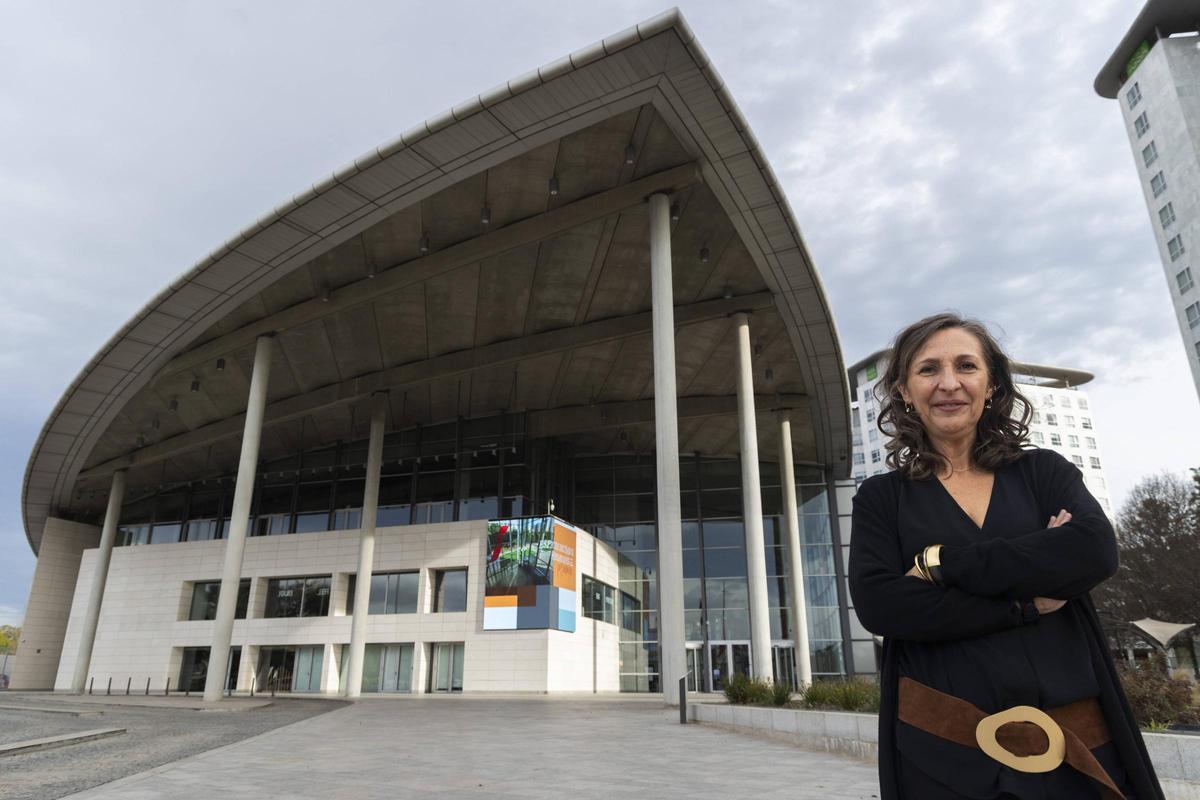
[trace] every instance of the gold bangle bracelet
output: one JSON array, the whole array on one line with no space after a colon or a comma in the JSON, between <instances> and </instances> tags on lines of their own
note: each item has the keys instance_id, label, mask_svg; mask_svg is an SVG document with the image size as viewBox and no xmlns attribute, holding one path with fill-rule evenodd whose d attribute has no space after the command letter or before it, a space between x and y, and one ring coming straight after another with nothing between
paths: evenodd
<instances>
[{"instance_id":1,"label":"gold bangle bracelet","mask_svg":"<svg viewBox=\"0 0 1200 800\"><path fill-rule=\"evenodd\" d=\"M940 552L943 545L939 544L926 547L924 553L925 563L927 568L937 567L941 567L940 556Z\"/></svg>"}]
</instances>

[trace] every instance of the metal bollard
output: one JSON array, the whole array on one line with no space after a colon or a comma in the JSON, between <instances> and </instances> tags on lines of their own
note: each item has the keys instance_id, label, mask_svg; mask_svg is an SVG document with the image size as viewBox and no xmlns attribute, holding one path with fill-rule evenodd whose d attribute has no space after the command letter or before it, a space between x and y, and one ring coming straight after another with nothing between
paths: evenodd
<instances>
[{"instance_id":1,"label":"metal bollard","mask_svg":"<svg viewBox=\"0 0 1200 800\"><path fill-rule=\"evenodd\" d=\"M130 692L132 678L129 676L127 683L126 696L129 696Z\"/></svg>"},{"instance_id":2,"label":"metal bollard","mask_svg":"<svg viewBox=\"0 0 1200 800\"><path fill-rule=\"evenodd\" d=\"M687 699L686 676L679 678L679 708L680 724L687 724Z\"/></svg>"},{"instance_id":3,"label":"metal bollard","mask_svg":"<svg viewBox=\"0 0 1200 800\"><path fill-rule=\"evenodd\" d=\"M147 696L149 695L151 679L148 676L146 685L145 694Z\"/></svg>"},{"instance_id":4,"label":"metal bollard","mask_svg":"<svg viewBox=\"0 0 1200 800\"><path fill-rule=\"evenodd\" d=\"M164 692L164 696L169 695L170 683L170 679L168 675L165 683Z\"/></svg>"},{"instance_id":5,"label":"metal bollard","mask_svg":"<svg viewBox=\"0 0 1200 800\"><path fill-rule=\"evenodd\" d=\"M252 680L250 690L250 697L253 698L255 694L256 682L256 674L252 674Z\"/></svg>"},{"instance_id":6,"label":"metal bollard","mask_svg":"<svg viewBox=\"0 0 1200 800\"><path fill-rule=\"evenodd\" d=\"M106 696L111 696L111 690L112 678L110 674L106 690Z\"/></svg>"},{"instance_id":7,"label":"metal bollard","mask_svg":"<svg viewBox=\"0 0 1200 800\"><path fill-rule=\"evenodd\" d=\"M94 676L89 680L88 689L88 694L91 695L93 690L94 680Z\"/></svg>"}]
</instances>

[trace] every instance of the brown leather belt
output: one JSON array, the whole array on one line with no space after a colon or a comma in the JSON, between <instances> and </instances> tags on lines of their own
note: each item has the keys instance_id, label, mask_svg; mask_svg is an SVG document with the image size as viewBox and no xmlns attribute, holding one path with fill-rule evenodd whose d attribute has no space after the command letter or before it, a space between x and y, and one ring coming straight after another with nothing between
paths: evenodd
<instances>
[{"instance_id":1,"label":"brown leather belt","mask_svg":"<svg viewBox=\"0 0 1200 800\"><path fill-rule=\"evenodd\" d=\"M1089 698L1045 711L1031 706L1015 706L990 716L967 701L939 691L907 677L900 677L898 719L924 731L964 746L980 749L1002 764L1024 772L1049 772L1065 762L1097 783L1103 797L1112 800L1125 800L1125 797L1090 751L1110 741L1111 737L1097 699Z\"/></svg>"}]
</instances>

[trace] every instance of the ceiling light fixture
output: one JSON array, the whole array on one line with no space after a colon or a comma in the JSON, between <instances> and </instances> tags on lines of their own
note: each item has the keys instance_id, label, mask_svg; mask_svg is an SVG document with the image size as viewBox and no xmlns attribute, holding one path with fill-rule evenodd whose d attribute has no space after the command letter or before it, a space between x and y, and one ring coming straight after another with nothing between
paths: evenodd
<instances>
[{"instance_id":1,"label":"ceiling light fixture","mask_svg":"<svg viewBox=\"0 0 1200 800\"><path fill-rule=\"evenodd\" d=\"M226 367L226 362L224 358L218 358L215 367L218 372L223 372Z\"/></svg>"},{"instance_id":2,"label":"ceiling light fixture","mask_svg":"<svg viewBox=\"0 0 1200 800\"><path fill-rule=\"evenodd\" d=\"M560 190L558 177L550 177L548 187L550 196L557 196Z\"/></svg>"},{"instance_id":3,"label":"ceiling light fixture","mask_svg":"<svg viewBox=\"0 0 1200 800\"><path fill-rule=\"evenodd\" d=\"M680 206L676 203L672 203L670 207L670 218L672 222L678 221L680 217Z\"/></svg>"},{"instance_id":4,"label":"ceiling light fixture","mask_svg":"<svg viewBox=\"0 0 1200 800\"><path fill-rule=\"evenodd\" d=\"M424 234L420 237L419 244L419 250L422 255L428 254L430 247L430 242L428 234Z\"/></svg>"},{"instance_id":5,"label":"ceiling light fixture","mask_svg":"<svg viewBox=\"0 0 1200 800\"><path fill-rule=\"evenodd\" d=\"M708 263L710 258L710 250L706 247L702 247L700 251L699 256L701 263Z\"/></svg>"},{"instance_id":6,"label":"ceiling light fixture","mask_svg":"<svg viewBox=\"0 0 1200 800\"><path fill-rule=\"evenodd\" d=\"M193 393L199 393L201 384L199 380L194 377L190 385L190 391Z\"/></svg>"},{"instance_id":7,"label":"ceiling light fixture","mask_svg":"<svg viewBox=\"0 0 1200 800\"><path fill-rule=\"evenodd\" d=\"M480 220L482 225L489 225L491 221L491 215L489 206L485 204L481 210Z\"/></svg>"},{"instance_id":8,"label":"ceiling light fixture","mask_svg":"<svg viewBox=\"0 0 1200 800\"><path fill-rule=\"evenodd\" d=\"M636 162L636 147L631 143L627 145L625 152L625 164L632 165Z\"/></svg>"}]
</instances>

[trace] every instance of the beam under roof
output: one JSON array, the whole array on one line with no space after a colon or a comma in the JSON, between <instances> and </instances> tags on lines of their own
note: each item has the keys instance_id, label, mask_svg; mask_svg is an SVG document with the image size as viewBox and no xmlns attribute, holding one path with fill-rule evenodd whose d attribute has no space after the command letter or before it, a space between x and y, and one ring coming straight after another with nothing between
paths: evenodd
<instances>
[{"instance_id":1,"label":"beam under roof","mask_svg":"<svg viewBox=\"0 0 1200 800\"><path fill-rule=\"evenodd\" d=\"M277 424L357 401L377 391L397 389L466 374L591 345L651 333L653 316L647 311L516 338L438 356L363 375L277 401L267 406L264 425ZM245 414L239 414L197 428L115 458L80 472L79 479L103 478L117 470L157 463L181 453L208 446L214 440L241 435ZM734 312L774 308L771 292L759 293L705 301L675 307L675 328L729 316Z\"/></svg>"},{"instance_id":2,"label":"beam under roof","mask_svg":"<svg viewBox=\"0 0 1200 800\"><path fill-rule=\"evenodd\" d=\"M654 423L654 406L651 400L622 401L535 411L530 412L527 431L532 438L539 438L565 435ZM690 419L733 414L737 412L737 396L681 396L677 402L679 419ZM795 394L755 395L755 404L758 411L809 409L811 401L810 396Z\"/></svg>"},{"instance_id":3,"label":"beam under roof","mask_svg":"<svg viewBox=\"0 0 1200 800\"><path fill-rule=\"evenodd\" d=\"M257 337L290 328L371 302L377 298L504 252L564 233L585 224L637 206L655 192L679 190L697 180L700 172L693 162L652 174L615 188L592 195L415 259L332 291L326 296L305 301L247 324L236 330L211 340L173 358L159 373L159 378L193 370L238 349L252 345Z\"/></svg>"}]
</instances>

